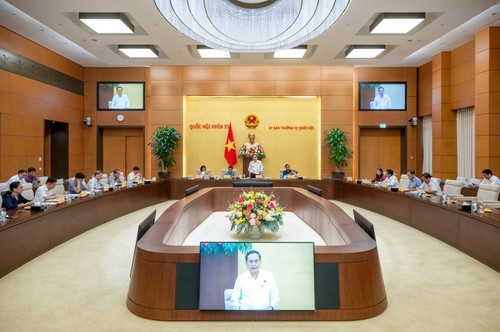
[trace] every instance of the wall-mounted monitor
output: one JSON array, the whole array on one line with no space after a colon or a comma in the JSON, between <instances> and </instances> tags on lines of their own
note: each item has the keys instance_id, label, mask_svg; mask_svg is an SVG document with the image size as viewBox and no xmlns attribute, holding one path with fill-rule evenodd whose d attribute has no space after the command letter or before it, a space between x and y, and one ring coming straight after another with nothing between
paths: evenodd
<instances>
[{"instance_id":1,"label":"wall-mounted monitor","mask_svg":"<svg viewBox=\"0 0 500 332\"><path fill-rule=\"evenodd\" d=\"M143 111L145 108L145 82L97 82L97 110L128 110Z\"/></svg>"},{"instance_id":2,"label":"wall-mounted monitor","mask_svg":"<svg viewBox=\"0 0 500 332\"><path fill-rule=\"evenodd\" d=\"M359 82L359 111L406 111L407 107L406 105L407 95L406 82Z\"/></svg>"},{"instance_id":3,"label":"wall-mounted monitor","mask_svg":"<svg viewBox=\"0 0 500 332\"><path fill-rule=\"evenodd\" d=\"M315 310L315 285L314 242L201 242L200 247L200 283L199 310L230 310L245 311L254 310L263 311L286 310Z\"/></svg>"}]
</instances>

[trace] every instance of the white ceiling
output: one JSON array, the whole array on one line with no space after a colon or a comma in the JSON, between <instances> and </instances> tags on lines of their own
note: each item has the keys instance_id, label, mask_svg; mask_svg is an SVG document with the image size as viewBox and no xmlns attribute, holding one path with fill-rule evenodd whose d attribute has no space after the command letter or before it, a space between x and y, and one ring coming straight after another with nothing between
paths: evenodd
<instances>
[{"instance_id":1,"label":"white ceiling","mask_svg":"<svg viewBox=\"0 0 500 332\"><path fill-rule=\"evenodd\" d=\"M441 51L449 51L473 39L475 33L487 27L500 25L500 0L352 0L346 12L333 27L318 37L304 44L313 45L314 52L311 58L295 60L270 58L268 54L258 53L239 54L233 59L198 59L189 49L198 43L174 29L158 11L153 0L0 0L0 24L5 27L85 67L95 67L169 65L321 65L381 67L392 66L414 67L429 62L433 55ZM97 35L81 24L78 19L78 12L123 12L136 27L134 36L106 35ZM369 35L368 27L382 12L425 12L428 18L419 28L407 35ZM388 49L376 59L345 59L343 55L348 46L354 44L386 44ZM160 59L128 59L118 51L117 44L153 44L160 52Z\"/></svg>"}]
</instances>

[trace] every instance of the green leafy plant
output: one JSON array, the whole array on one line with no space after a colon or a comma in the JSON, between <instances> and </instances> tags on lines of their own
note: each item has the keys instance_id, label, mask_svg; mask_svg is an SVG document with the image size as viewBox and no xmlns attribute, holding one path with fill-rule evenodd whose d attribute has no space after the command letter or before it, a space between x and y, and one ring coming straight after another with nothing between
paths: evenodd
<instances>
[{"instance_id":1,"label":"green leafy plant","mask_svg":"<svg viewBox=\"0 0 500 332\"><path fill-rule=\"evenodd\" d=\"M332 128L327 134L325 140L326 144L330 150L329 157L329 161L335 165L337 171L339 171L344 167L348 166L348 160L353 157L353 152L347 144L348 139L347 137L347 133L343 131L339 128Z\"/></svg>"},{"instance_id":2,"label":"green leafy plant","mask_svg":"<svg viewBox=\"0 0 500 332\"><path fill-rule=\"evenodd\" d=\"M162 126L158 127L151 137L148 145L151 147L152 154L156 157L158 162L158 166L162 169L163 172L167 172L168 168L174 166L176 162L173 155L173 152L177 147L181 138L181 136L176 128L168 126Z\"/></svg>"}]
</instances>

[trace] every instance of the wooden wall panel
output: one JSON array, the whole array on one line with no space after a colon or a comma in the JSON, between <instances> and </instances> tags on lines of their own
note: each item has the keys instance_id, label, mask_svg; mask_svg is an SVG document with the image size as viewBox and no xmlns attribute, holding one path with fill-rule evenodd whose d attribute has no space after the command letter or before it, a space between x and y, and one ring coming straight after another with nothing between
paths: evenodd
<instances>
[{"instance_id":1,"label":"wooden wall panel","mask_svg":"<svg viewBox=\"0 0 500 332\"><path fill-rule=\"evenodd\" d=\"M317 81L321 80L321 66L275 66L275 81Z\"/></svg>"},{"instance_id":2,"label":"wooden wall panel","mask_svg":"<svg viewBox=\"0 0 500 332\"><path fill-rule=\"evenodd\" d=\"M275 89L275 94L279 96L316 96L321 94L322 81L275 81L276 88Z\"/></svg>"},{"instance_id":3,"label":"wooden wall panel","mask_svg":"<svg viewBox=\"0 0 500 332\"><path fill-rule=\"evenodd\" d=\"M233 96L275 96L275 81L246 81L236 80L234 81L229 81L229 91L228 95Z\"/></svg>"},{"instance_id":4,"label":"wooden wall panel","mask_svg":"<svg viewBox=\"0 0 500 332\"><path fill-rule=\"evenodd\" d=\"M229 71L227 66L183 66L183 81L227 81L229 77Z\"/></svg>"},{"instance_id":5,"label":"wooden wall panel","mask_svg":"<svg viewBox=\"0 0 500 332\"><path fill-rule=\"evenodd\" d=\"M229 79L231 82L238 81L275 81L275 67L263 66L229 66Z\"/></svg>"}]
</instances>

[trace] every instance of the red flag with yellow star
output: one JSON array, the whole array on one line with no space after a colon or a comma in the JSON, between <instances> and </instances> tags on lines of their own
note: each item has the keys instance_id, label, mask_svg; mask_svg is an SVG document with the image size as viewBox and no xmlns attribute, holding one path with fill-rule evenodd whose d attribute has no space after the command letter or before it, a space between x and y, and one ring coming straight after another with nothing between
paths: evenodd
<instances>
[{"instance_id":1,"label":"red flag with yellow star","mask_svg":"<svg viewBox=\"0 0 500 332\"><path fill-rule=\"evenodd\" d=\"M232 129L231 122L228 129L228 130L225 147L224 152L224 156L228 164L232 166L236 164L237 162L237 155L235 147L235 143Z\"/></svg>"}]
</instances>

